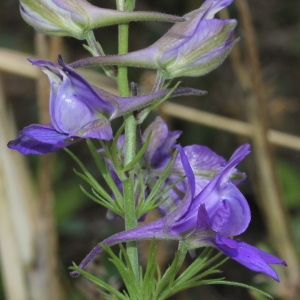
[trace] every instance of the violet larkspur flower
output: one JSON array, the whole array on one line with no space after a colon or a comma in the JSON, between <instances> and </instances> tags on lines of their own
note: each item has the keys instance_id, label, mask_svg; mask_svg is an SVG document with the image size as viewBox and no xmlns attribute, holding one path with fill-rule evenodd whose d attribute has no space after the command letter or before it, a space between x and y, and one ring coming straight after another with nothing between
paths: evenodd
<instances>
[{"instance_id":1,"label":"violet larkspur flower","mask_svg":"<svg viewBox=\"0 0 300 300\"><path fill-rule=\"evenodd\" d=\"M206 0L200 8L184 15L185 21L176 24L162 37L152 45L144 49L122 55L94 57L81 60L71 64L72 67L77 67L97 65L102 64L152 68L160 70L161 74L167 79L182 76L201 76L208 73L216 68L223 62L238 39L233 39L233 32L237 23L234 19L225 20L214 19L214 16L218 11L231 4L232 0Z\"/></svg>"},{"instance_id":2,"label":"violet larkspur flower","mask_svg":"<svg viewBox=\"0 0 300 300\"><path fill-rule=\"evenodd\" d=\"M144 178L147 188L146 192L149 193L155 185L159 177L164 171L166 167L172 158L173 148L181 134L180 130L169 131L167 125L161 117L156 117L156 119L146 128L141 137L142 143L145 143L151 133L151 138L147 149L140 163ZM200 145L193 145L182 148L189 161L195 176L195 194L200 193L203 189L212 179L216 174L220 172L227 162L222 156L220 156L207 147ZM187 179L180 180L185 176L185 171L181 161L180 155L177 155L166 179L160 188L161 192L173 185L177 182L176 186L168 191L158 202L165 200L159 207L161 213L166 214L174 209L181 201L182 197L186 190ZM233 168L230 179L234 184L238 184L246 178L245 174ZM111 174L118 186L122 189L122 183L113 169L112 164L107 159ZM126 137L120 136L118 143L119 152L124 153L125 149L124 143ZM137 192L137 200L140 195L139 189Z\"/></svg>"},{"instance_id":3,"label":"violet larkspur flower","mask_svg":"<svg viewBox=\"0 0 300 300\"><path fill-rule=\"evenodd\" d=\"M144 132L142 138L145 142L151 132L151 140L148 148L145 154L146 167L149 173L149 179L148 184L150 187L155 184L158 177L164 170L166 166L172 158L172 149L181 134L181 131L169 131L166 123L159 117L157 117L154 122L149 125ZM184 153L187 157L195 176L195 193L199 194L215 175L220 172L227 162L223 157L217 154L207 147L200 145L191 145L183 148ZM176 184L176 189L171 189L168 193L169 198L162 204L159 207L162 213L165 214L172 210L181 200L180 194L185 194L187 182L185 179ZM177 155L168 177L166 180L163 188L167 188L172 185L185 175L185 171L179 154ZM245 174L233 168L230 179L234 184L238 184L246 178Z\"/></svg>"},{"instance_id":4,"label":"violet larkspur flower","mask_svg":"<svg viewBox=\"0 0 300 300\"><path fill-rule=\"evenodd\" d=\"M150 104L157 99L165 97L171 90L166 90L159 92L141 96L129 97L120 97L107 92L91 85L81 76L73 70L65 65L60 56L59 59L59 66L51 62L40 60L30 59L31 62L41 68L43 72L47 74L51 85L50 100L49 104L51 124L42 125L38 124L34 124L24 128L16 139L8 143L8 148L15 149L24 154L44 154L50 152L54 152L69 145L80 138L94 138L104 140L111 140L113 136L110 120L125 114L144 107ZM187 88L176 88L170 97L186 95L202 95L206 93L199 90Z\"/></svg>"},{"instance_id":5,"label":"violet larkspur flower","mask_svg":"<svg viewBox=\"0 0 300 300\"><path fill-rule=\"evenodd\" d=\"M97 7L84 0L20 0L20 11L23 19L37 30L45 34L59 36L70 36L79 39L84 39L90 30L101 27L134 21L161 21L172 22L183 21L183 18L156 12L135 12L119 11Z\"/></svg>"},{"instance_id":6,"label":"violet larkspur flower","mask_svg":"<svg viewBox=\"0 0 300 300\"><path fill-rule=\"evenodd\" d=\"M150 239L154 238L159 239L184 241L188 245L190 249L209 246L215 247L231 258L254 271L265 273L278 281L278 276L274 270L268 265L273 264L280 264L287 265L284 261L275 256L241 241L233 240L232 237L239 235L245 231L249 224L251 218L248 203L242 194L238 189L229 179L236 165L250 152L248 144L244 144L236 150L228 162L223 168L198 195L195 195L195 178L188 160L182 147L178 146L181 158L186 174L188 183L186 193L182 201L175 210L164 217L155 221L130 230L118 233L106 239L92 250L86 257L78 267L84 268L89 262L95 256L102 251L101 244L105 244L109 246L128 241ZM78 277L79 272L73 271L70 275Z\"/></svg>"}]
</instances>

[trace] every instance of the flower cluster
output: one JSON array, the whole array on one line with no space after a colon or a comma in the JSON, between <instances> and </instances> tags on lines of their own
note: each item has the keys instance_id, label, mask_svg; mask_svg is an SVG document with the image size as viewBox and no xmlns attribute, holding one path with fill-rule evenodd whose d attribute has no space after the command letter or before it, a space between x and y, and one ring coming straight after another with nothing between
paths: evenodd
<instances>
[{"instance_id":1,"label":"flower cluster","mask_svg":"<svg viewBox=\"0 0 300 300\"><path fill-rule=\"evenodd\" d=\"M179 150L182 167L185 174L187 183L185 184L186 192L182 200L175 205L175 209L170 211L163 217L155 221L130 230L118 233L104 240L89 253L79 266L81 268L85 268L90 261L98 254L102 251L101 245L113 245L124 242L136 240L155 239L184 241L188 246L190 250L209 246L214 247L221 251L225 254L248 268L254 271L266 273L274 279L278 281L277 273L268 265L273 264L280 264L287 265L284 261L266 252L241 241L232 239L234 237L243 233L247 228L251 218L249 206L244 196L230 179L237 172L235 166L250 152L250 148L249 144L245 144L236 150L228 162L209 150L209 154L200 152L196 154L201 162L204 157L203 164L203 168L212 172L217 165L220 171L211 179L205 178L203 182L201 178L197 178L194 174L191 164L186 153L187 151L179 145L174 146ZM196 183L204 186L198 194L196 191ZM79 276L79 271L72 271L71 276ZM226 163L221 167L219 164Z\"/></svg>"},{"instance_id":2,"label":"flower cluster","mask_svg":"<svg viewBox=\"0 0 300 300\"><path fill-rule=\"evenodd\" d=\"M247 143L239 147L228 161L204 145L180 146L177 141L182 131L170 131L162 118L158 117L142 132L142 123L151 110L166 100L180 96L203 96L206 91L176 85L168 89L164 88L164 81L182 76L202 76L213 70L221 64L237 41L233 36L237 21L232 19L220 20L214 17L217 12L230 4L233 0L206 0L201 7L180 17L150 12L133 12L123 2L124 6L117 11L95 7L84 0L20 0L20 8L23 18L38 31L51 35L69 36L89 42L86 48L95 55L66 65L60 55L57 64L45 60L29 59L32 64L38 67L48 76L51 88L50 92L49 109L51 124L32 124L20 131L16 139L8 143L8 147L24 154L44 154L57 151L83 139L97 139L103 148L92 148L92 141L87 141L97 165L111 190L112 195L101 187L94 189L94 197L108 209L118 207L112 213L125 219L126 229L107 238L94 248L70 275L77 276L97 254L103 251L103 247L122 243L148 239L175 240L185 244L187 250L212 246L251 270L264 273L279 281L278 277L271 264L286 265L284 261L236 238L246 230L251 219L249 204L236 185L246 180L246 175L235 168L250 152L250 147ZM144 49L125 54L121 50L118 55L104 55L101 46L94 38L92 30L105 26L145 20L176 22L167 33L152 45ZM124 68L129 66L157 69L157 79L150 94L140 95L133 87L131 96L123 97L111 93L92 85L73 69L80 67L114 65ZM160 210L160 218L147 224L135 226L138 221L142 221L149 211L156 208ZM126 71L115 75L120 88L126 85L126 92L119 95L129 95ZM124 124L114 133L113 120L124 116ZM86 170L81 177L96 187L97 183Z\"/></svg>"},{"instance_id":3,"label":"flower cluster","mask_svg":"<svg viewBox=\"0 0 300 300\"><path fill-rule=\"evenodd\" d=\"M161 117L157 117L145 130L143 134L139 137L143 145L151 135L150 141L141 161L141 170L144 183L146 187L146 195L149 195L151 191L155 186L159 178L173 159L172 154L173 149L182 131L169 131L167 125ZM182 148L190 164L195 176L195 193L200 193L216 174L218 174L226 164L226 160L212 151L208 147L201 145L191 145ZM174 209L182 200L182 196L187 189L188 184L183 164L181 160L180 155L176 155L166 178L160 188L161 191L167 190L167 197L165 194L156 201L161 204L158 207L162 214L166 215ZM246 178L245 174L233 168L230 177L231 181L236 185ZM122 189L122 183L114 169L111 161L107 160L111 174L121 191ZM124 160L125 144L125 136L121 135L118 141L118 152L122 154L121 159ZM140 193L139 189L136 190L136 200L138 200Z\"/></svg>"}]
</instances>

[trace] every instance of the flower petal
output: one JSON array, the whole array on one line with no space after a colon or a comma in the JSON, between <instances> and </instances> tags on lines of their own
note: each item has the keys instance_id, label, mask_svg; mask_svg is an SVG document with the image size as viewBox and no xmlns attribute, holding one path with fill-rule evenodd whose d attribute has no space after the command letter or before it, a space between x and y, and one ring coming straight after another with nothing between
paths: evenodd
<instances>
[{"instance_id":1,"label":"flower petal","mask_svg":"<svg viewBox=\"0 0 300 300\"><path fill-rule=\"evenodd\" d=\"M228 238L224 238L217 236L214 243L217 248L225 254L253 271L262 272L270 276L277 281L279 281L278 275L268 264L281 264L286 265L285 261L282 260L277 257L259 249L246 243L239 241L232 240Z\"/></svg>"},{"instance_id":2,"label":"flower petal","mask_svg":"<svg viewBox=\"0 0 300 300\"><path fill-rule=\"evenodd\" d=\"M165 226L169 232L169 233L173 235L180 234L185 232L184 223L183 226L177 226L177 220L181 224L181 219L187 214L188 217L190 214L190 210L191 204L195 190L195 178L192 169L182 147L179 145L174 146L179 150L180 155L186 176L187 184L187 188L184 197L175 210L167 215L166 216L167 220ZM196 219L193 220L194 225L196 224Z\"/></svg>"},{"instance_id":3,"label":"flower petal","mask_svg":"<svg viewBox=\"0 0 300 300\"><path fill-rule=\"evenodd\" d=\"M227 164L193 200L189 209L189 213L178 223L179 228L185 231L189 230L196 226L196 222L199 208L201 204L204 204L210 219L210 225L213 230L224 236L235 236L240 234L246 230L250 221L251 217L249 206L244 196L230 180L230 177L236 166L249 152L250 145L246 144L237 149Z\"/></svg>"},{"instance_id":4,"label":"flower petal","mask_svg":"<svg viewBox=\"0 0 300 300\"><path fill-rule=\"evenodd\" d=\"M23 154L43 154L51 152L55 152L61 148L69 146L73 141L65 141L69 138L67 135L57 132L51 124L45 125L34 124L24 128L20 133L18 137L14 140L9 142L8 145L9 148L17 150Z\"/></svg>"},{"instance_id":5,"label":"flower petal","mask_svg":"<svg viewBox=\"0 0 300 300\"><path fill-rule=\"evenodd\" d=\"M198 231L209 231L211 230L208 222L209 220L206 208L205 209L205 204L201 204L199 208L198 213L196 229Z\"/></svg>"},{"instance_id":6,"label":"flower petal","mask_svg":"<svg viewBox=\"0 0 300 300\"><path fill-rule=\"evenodd\" d=\"M71 133L69 134L72 136L77 136L83 138L94 138L104 140L111 140L113 137L113 133L110 122L107 119L103 118L99 118L94 121L88 124L82 128L78 130Z\"/></svg>"},{"instance_id":7,"label":"flower petal","mask_svg":"<svg viewBox=\"0 0 300 300\"><path fill-rule=\"evenodd\" d=\"M41 68L43 72L47 74L51 85L50 100L50 113L51 121L55 129L59 132L68 134L76 131L95 121L101 117L105 117L109 118L119 107L114 95L101 90L102 92L92 86L80 75L70 68L65 65L60 56L59 58L59 63L62 67L59 66L47 61L30 59L30 61Z\"/></svg>"},{"instance_id":8,"label":"flower petal","mask_svg":"<svg viewBox=\"0 0 300 300\"><path fill-rule=\"evenodd\" d=\"M168 128L166 123L160 117L156 117L155 121L150 124L145 130L142 137L143 141L145 142L150 134L151 134L151 139L149 145L145 154L146 159L149 164L155 167L156 163L155 159L152 165L152 159L155 152L159 149L166 139L168 134Z\"/></svg>"},{"instance_id":9,"label":"flower petal","mask_svg":"<svg viewBox=\"0 0 300 300\"><path fill-rule=\"evenodd\" d=\"M146 152L145 156L149 164L154 168L159 168L165 166L165 165L171 157L170 154L172 148L175 144L177 139L180 135L182 131L173 131L169 132L166 124L161 117L157 117L154 122L151 123L146 129L143 134L143 141L145 142L150 133L152 134L150 143Z\"/></svg>"},{"instance_id":10,"label":"flower petal","mask_svg":"<svg viewBox=\"0 0 300 300\"><path fill-rule=\"evenodd\" d=\"M232 2L234 0L207 0L201 5L204 6L208 5L210 6L206 13L205 18L206 19L212 19L216 13L225 7L229 6Z\"/></svg>"},{"instance_id":11,"label":"flower petal","mask_svg":"<svg viewBox=\"0 0 300 300\"><path fill-rule=\"evenodd\" d=\"M211 180L217 173L221 171L226 164L226 160L222 157L218 155L207 147L199 145L191 145L183 148L186 156L192 169L195 176L196 186L195 194L199 194L203 189ZM177 179L184 174L180 156L177 156L174 162L171 173L173 179L177 174L176 179ZM186 184L177 185L179 189L184 193Z\"/></svg>"},{"instance_id":12,"label":"flower petal","mask_svg":"<svg viewBox=\"0 0 300 300\"><path fill-rule=\"evenodd\" d=\"M58 56L58 62L61 67L62 65L62 70L67 74L72 84L78 91L80 97L80 101L81 101L88 106L96 110L108 115L112 115L118 107L117 100L116 96L96 87L93 86L79 74L69 67L64 63L61 56Z\"/></svg>"}]
</instances>

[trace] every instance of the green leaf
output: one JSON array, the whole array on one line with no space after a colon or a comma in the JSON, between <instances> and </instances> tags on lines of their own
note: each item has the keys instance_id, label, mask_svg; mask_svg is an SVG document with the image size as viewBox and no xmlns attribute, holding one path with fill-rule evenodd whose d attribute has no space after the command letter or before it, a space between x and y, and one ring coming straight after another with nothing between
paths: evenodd
<instances>
[{"instance_id":1,"label":"green leaf","mask_svg":"<svg viewBox=\"0 0 300 300\"><path fill-rule=\"evenodd\" d=\"M102 187L92 176L93 175L87 176L79 172L75 169L73 170L76 175L80 177L84 180L93 188L104 198L108 200L109 202L113 202L115 201Z\"/></svg>"},{"instance_id":2,"label":"green leaf","mask_svg":"<svg viewBox=\"0 0 300 300\"><path fill-rule=\"evenodd\" d=\"M214 251L214 249L210 248L205 248L202 252L186 270L180 275L176 281L177 285L186 282L192 278L198 273L206 268L210 265L212 264L222 256L222 252L215 255L212 255ZM203 274L207 275L209 271L215 269L224 263L229 259L225 258L224 260L219 263L201 274L202 275Z\"/></svg>"},{"instance_id":3,"label":"green leaf","mask_svg":"<svg viewBox=\"0 0 300 300\"><path fill-rule=\"evenodd\" d=\"M140 283L143 294L143 299L151 299L152 295L154 295L156 287L157 282L155 278L156 273L159 266L156 259L157 254L158 250L157 246L155 244L155 239L152 239L150 247L148 259L146 267L145 273L143 276L142 271L140 276L141 280L141 283Z\"/></svg>"},{"instance_id":4,"label":"green leaf","mask_svg":"<svg viewBox=\"0 0 300 300\"><path fill-rule=\"evenodd\" d=\"M90 139L87 139L86 141L92 155L101 174L111 190L112 190L117 202L121 203L123 202L123 198L119 190L111 176L106 163L101 159L97 150L94 145Z\"/></svg>"},{"instance_id":5,"label":"green leaf","mask_svg":"<svg viewBox=\"0 0 300 300\"><path fill-rule=\"evenodd\" d=\"M174 279L181 267L185 258L187 251L187 246L185 243L181 242L179 244L179 249L176 253L173 261L171 265L165 272L161 279L157 284L157 288L155 292L155 298L153 299L161 300L165 299L168 297L170 290L171 292L173 281L174 283Z\"/></svg>"},{"instance_id":6,"label":"green leaf","mask_svg":"<svg viewBox=\"0 0 300 300\"><path fill-rule=\"evenodd\" d=\"M162 191L161 187L164 185L166 179L169 175L169 171L173 164L176 154L175 155L160 175L156 181L153 187L151 187L151 191L147 199L141 199L138 203L136 210L137 218L139 218L145 214L146 213L156 208L162 204L167 200L168 200L168 196L167 194L165 198L161 199L167 192L173 188L186 177L184 176L183 176L174 182L166 188L165 187ZM140 184L143 188L143 180ZM143 189L141 193L144 191Z\"/></svg>"},{"instance_id":7,"label":"green leaf","mask_svg":"<svg viewBox=\"0 0 300 300\"><path fill-rule=\"evenodd\" d=\"M82 269L77 267L73 262L73 267L70 267L71 270L77 271L82 275L88 279L92 282L106 291L114 295L117 298L111 298L114 299L129 300L125 296L113 287L102 280L96 277Z\"/></svg>"},{"instance_id":8,"label":"green leaf","mask_svg":"<svg viewBox=\"0 0 300 300\"><path fill-rule=\"evenodd\" d=\"M109 254L111 258L109 260L114 264L118 271L127 289L127 291L130 297L130 298L127 299L137 300L142 299L140 296L140 290L139 285L137 281L127 253L124 247L120 244L120 252L119 257L114 254L110 247L104 244L100 246ZM123 260L125 260L125 265L123 261Z\"/></svg>"},{"instance_id":9,"label":"green leaf","mask_svg":"<svg viewBox=\"0 0 300 300\"><path fill-rule=\"evenodd\" d=\"M113 212L113 213L118 215L122 215L122 209L116 204L118 203L113 203L108 201L104 198L102 197L93 190L94 196L88 192L81 186L80 187L84 194L92 200L106 208Z\"/></svg>"},{"instance_id":10,"label":"green leaf","mask_svg":"<svg viewBox=\"0 0 300 300\"><path fill-rule=\"evenodd\" d=\"M153 187L151 187L151 191L147 199L147 201L151 201L153 199L160 188L164 183L166 179L169 175L170 169L172 168L173 164L178 152L178 150L176 149L173 154L173 156L171 160L169 161L167 165L159 176L158 179Z\"/></svg>"},{"instance_id":11,"label":"green leaf","mask_svg":"<svg viewBox=\"0 0 300 300\"><path fill-rule=\"evenodd\" d=\"M138 219L143 216L146 211L141 211L140 208L143 204L145 201L146 190L147 186L145 183L147 180L144 176L140 167L140 165L138 165L137 168L137 174L138 180L136 180L136 185L138 185L139 190L140 188L139 198L137 202L136 211L136 218ZM136 189L135 192L136 194Z\"/></svg>"},{"instance_id":12,"label":"green leaf","mask_svg":"<svg viewBox=\"0 0 300 300\"><path fill-rule=\"evenodd\" d=\"M106 164L101 161L96 150L92 144L91 149L92 154L95 159L97 166L100 168L107 169L102 174L106 180L111 188L117 195L116 199L112 198L110 195L97 181L85 167L82 163L70 150L66 149L65 150L75 161L81 169L83 173L81 173L74 169L74 173L88 183L92 188L99 196L97 201L90 193L88 193L85 189L81 188L85 194L93 200L116 213L121 216L125 215L124 214L123 205L123 200L122 196L116 186L115 183L110 176L109 172L108 172Z\"/></svg>"},{"instance_id":13,"label":"green leaf","mask_svg":"<svg viewBox=\"0 0 300 300\"><path fill-rule=\"evenodd\" d=\"M186 176L183 176L169 186L168 188L163 190L160 194L156 195L155 198L147 199L144 201L140 203L138 203L137 210L139 213L138 215L142 216L142 215L151 210L163 204L169 198L168 194L164 199L160 200L167 192L175 187L177 183L181 182L185 177Z\"/></svg>"},{"instance_id":14,"label":"green leaf","mask_svg":"<svg viewBox=\"0 0 300 300\"><path fill-rule=\"evenodd\" d=\"M143 109L138 113L136 117L138 121L139 124L141 124L152 110L153 110L160 105L170 97L175 90L180 84L182 82L178 82L169 92L167 95L160 100L158 101L153 101L153 104L152 104L147 107Z\"/></svg>"},{"instance_id":15,"label":"green leaf","mask_svg":"<svg viewBox=\"0 0 300 300\"><path fill-rule=\"evenodd\" d=\"M136 155L134 159L127 164L121 171L124 172L128 171L133 168L136 163L140 160L146 151L149 145L151 139L151 135L153 135L150 133L147 138L145 142L141 148Z\"/></svg>"},{"instance_id":16,"label":"green leaf","mask_svg":"<svg viewBox=\"0 0 300 300\"><path fill-rule=\"evenodd\" d=\"M118 130L115 135L112 142L110 149L112 157L112 158L116 157L120 157L121 155L122 154L117 152L119 152L118 149L117 144L120 137L124 129L125 125L125 123L123 123Z\"/></svg>"},{"instance_id":17,"label":"green leaf","mask_svg":"<svg viewBox=\"0 0 300 300\"><path fill-rule=\"evenodd\" d=\"M217 274L221 271L215 270L227 260L227 258L220 262L214 265L207 269L205 269L215 262L222 254L213 255L213 249L205 248L203 252L197 258L188 268L184 270L182 274L177 278L173 281L170 281L170 284L168 288L162 291L159 299L165 299L183 290L203 284L203 278L209 275ZM185 245L187 249L189 245ZM214 278L210 280L215 280ZM176 273L178 273L179 269L178 270ZM217 279L220 280L220 278Z\"/></svg>"},{"instance_id":18,"label":"green leaf","mask_svg":"<svg viewBox=\"0 0 300 300\"><path fill-rule=\"evenodd\" d=\"M101 53L101 55L105 55L105 54L102 47L99 42L96 42L96 46L98 50L97 52L95 48L95 50L91 47L87 45L83 44L83 46L86 50L92 54L92 56L99 56L99 53ZM116 76L115 76L113 71L113 67L107 66L105 66L101 64L102 65L100 65L103 70L107 76L115 80L116 80Z\"/></svg>"},{"instance_id":19,"label":"green leaf","mask_svg":"<svg viewBox=\"0 0 300 300\"><path fill-rule=\"evenodd\" d=\"M233 286L242 287L248 289L250 289L254 291L258 292L267 298L272 299L274 299L271 295L259 289L249 285L241 283L228 281L224 280L219 281L207 282L204 284L211 284L209 285L215 284L219 284Z\"/></svg>"},{"instance_id":20,"label":"green leaf","mask_svg":"<svg viewBox=\"0 0 300 300\"><path fill-rule=\"evenodd\" d=\"M109 199L109 198L111 199L110 195L104 190L90 173L85 167L82 163L71 151L66 148L63 149L75 160L75 161L81 169L82 170L84 174L82 174L79 172L75 170L74 169L75 174L82 178L83 179L87 182L97 191L104 197Z\"/></svg>"}]
</instances>

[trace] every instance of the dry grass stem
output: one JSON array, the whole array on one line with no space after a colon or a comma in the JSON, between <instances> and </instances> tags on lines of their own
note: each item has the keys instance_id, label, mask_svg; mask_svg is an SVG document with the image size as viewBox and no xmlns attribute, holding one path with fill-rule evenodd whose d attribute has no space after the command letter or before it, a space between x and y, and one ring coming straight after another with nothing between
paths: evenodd
<instances>
[{"instance_id":1,"label":"dry grass stem","mask_svg":"<svg viewBox=\"0 0 300 300\"><path fill-rule=\"evenodd\" d=\"M255 34L251 18L251 15L247 0L237 0L236 3L241 19L241 24L245 34L243 38L248 62L247 66L242 62L238 47L235 47L232 56L233 66L244 92L244 96L247 102L247 111L248 117L252 125L253 135L254 151L257 167L258 186L260 193L259 202L266 219L265 222L269 232L271 242L279 255L286 260L289 266L286 270L286 277L283 283L284 288L281 292L285 299L291 299L296 300L298 297L300 272L299 268L299 264L291 234L291 230L286 209L283 204L274 162L274 157L272 148L268 138L268 123L266 109L266 97L264 87L262 80Z\"/></svg>"},{"instance_id":2,"label":"dry grass stem","mask_svg":"<svg viewBox=\"0 0 300 300\"><path fill-rule=\"evenodd\" d=\"M16 134L14 119L10 109L5 105L4 90L0 77L0 180L0 246L2 273L4 281L5 294L7 300L32 300L33 290L29 283L30 279L30 271L34 266L32 265L35 259L35 251L34 242L36 235L36 198L34 193L29 170L25 162L25 158L19 154L7 148L7 141L11 140Z\"/></svg>"},{"instance_id":3,"label":"dry grass stem","mask_svg":"<svg viewBox=\"0 0 300 300\"><path fill-rule=\"evenodd\" d=\"M217 129L226 131L240 135L252 138L253 134L253 128L252 124L237 120L221 116L211 113L188 107L183 105L167 102L162 105L160 111L164 114L194 123L203 125L211 127ZM267 132L267 137L270 143L272 143L275 145L284 147L300 151L300 137L299 137L270 129Z\"/></svg>"}]
</instances>

